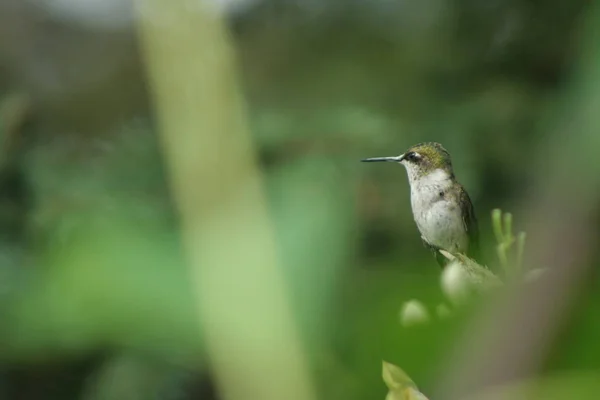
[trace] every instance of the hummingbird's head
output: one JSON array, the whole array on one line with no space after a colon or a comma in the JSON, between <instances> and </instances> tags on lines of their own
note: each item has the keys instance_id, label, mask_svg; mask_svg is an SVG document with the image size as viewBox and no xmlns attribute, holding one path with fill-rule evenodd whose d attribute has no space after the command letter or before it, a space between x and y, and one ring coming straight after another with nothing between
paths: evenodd
<instances>
[{"instance_id":1,"label":"hummingbird's head","mask_svg":"<svg viewBox=\"0 0 600 400\"><path fill-rule=\"evenodd\" d=\"M405 153L395 157L385 157L369 158L360 160L364 162L394 162L402 164L406 168L409 179L414 181L426 176L436 171L442 171L447 173L451 178L453 171L450 156L446 149L440 143L430 142L426 143L420 143L410 147Z\"/></svg>"}]
</instances>

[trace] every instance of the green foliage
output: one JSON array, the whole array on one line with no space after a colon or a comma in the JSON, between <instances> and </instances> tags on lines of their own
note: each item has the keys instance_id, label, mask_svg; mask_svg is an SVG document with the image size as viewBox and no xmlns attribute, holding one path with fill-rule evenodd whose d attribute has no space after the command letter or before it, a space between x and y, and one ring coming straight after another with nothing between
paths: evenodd
<instances>
[{"instance_id":1,"label":"green foliage","mask_svg":"<svg viewBox=\"0 0 600 400\"><path fill-rule=\"evenodd\" d=\"M418 142L439 141L451 152L457 178L466 186L479 214L501 204L520 221L526 218L516 206L527 189L548 176L566 176L563 192L597 202L586 179L595 174L596 100L586 96L598 81L593 57L584 60L580 73L571 68L579 57L580 22L587 12L585 0L532 2L522 0L498 2L350 2L338 0L315 2L259 1L228 22L247 107L252 148L247 158L258 162L278 270L286 279L280 294L290 305L291 323L318 384L319 398L355 400L384 397L377 366L382 358L405 365L426 393L440 380L436 373L465 329L478 302L464 301L464 288L496 287L500 281L489 270L458 254L448 273L449 285L440 290L440 271L421 245L410 211L409 192L402 169L365 170L356 161L367 156L394 155ZM148 67L137 59L144 46L132 45L132 28L103 31L70 13L68 19L35 7L13 7L11 1L0 3L0 119L0 262L3 299L0 356L5 365L23 361L37 367L41 359L55 361L105 350L110 360L95 367L85 394L93 398L178 398L180 369L192 369L194 378L206 369L205 327L198 309L239 316L220 337L241 344L225 347L226 354L252 368L222 367L250 381L248 370L276 384L290 365L277 365L277 373L266 375L260 367L283 353L263 337L279 328L278 321L250 300L273 289L269 282L252 274L242 254L265 254L258 248L251 252L257 236L253 209L244 208L248 175L231 173L236 141L228 142L237 120L227 107L214 106L227 97L234 79L219 79L204 70L221 54L213 45L227 35L201 35L181 43L196 47L157 59L200 75L192 80L180 74L165 74L167 86L184 98L148 107L152 89L144 77ZM181 218L165 168L158 115L165 107L175 113L174 121L197 120L181 130L194 139L214 139L217 147L185 145L192 161L211 166L192 169L184 186L215 197L215 209L196 204L206 216L201 225L223 228L208 235L214 248L238 261L202 266L223 276L220 307L200 301L181 249ZM600 331L598 287L576 309L576 321L565 322L565 337L554 346L550 362L541 373L600 368L597 341ZM513 215L494 210L492 222L480 217L484 234L495 235L495 252L508 278L522 274L526 233L513 233ZM585 114L573 127L568 122L556 140L562 142L573 130L591 132L585 141L544 154L550 130L539 127L550 106L570 116ZM574 379L564 386L582 398L592 393L593 382ZM240 346L261 339L268 343L249 356L242 354ZM24 202L11 179L5 179L8 170L29 190ZM580 83L570 97L563 96L563 87L573 79ZM197 64L174 61L197 53L201 56ZM217 211L233 203L240 204L239 214ZM568 158L572 168L554 168L558 158ZM402 303L417 319L403 321ZM232 178L239 190L219 191ZM24 138L14 148L5 138ZM224 123L206 128L213 118ZM543 159L539 172L531 164ZM241 286L254 289L241 296Z\"/></svg>"},{"instance_id":2,"label":"green foliage","mask_svg":"<svg viewBox=\"0 0 600 400\"><path fill-rule=\"evenodd\" d=\"M504 213L499 209L492 210L492 224L495 237L497 242L496 247L496 253L501 266L508 277L515 277L522 274L523 264L523 256L526 236L526 232L519 232L515 237L512 230L512 213Z\"/></svg>"},{"instance_id":3,"label":"green foliage","mask_svg":"<svg viewBox=\"0 0 600 400\"><path fill-rule=\"evenodd\" d=\"M399 367L390 363L383 361L382 376L385 383L389 390L386 400L428 400L418 389L416 385L408 375Z\"/></svg>"}]
</instances>

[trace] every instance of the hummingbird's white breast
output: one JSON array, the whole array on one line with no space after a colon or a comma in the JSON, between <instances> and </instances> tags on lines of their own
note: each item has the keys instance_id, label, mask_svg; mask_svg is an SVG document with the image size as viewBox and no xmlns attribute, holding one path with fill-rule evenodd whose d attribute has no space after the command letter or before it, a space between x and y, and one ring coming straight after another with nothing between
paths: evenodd
<instances>
[{"instance_id":1,"label":"hummingbird's white breast","mask_svg":"<svg viewBox=\"0 0 600 400\"><path fill-rule=\"evenodd\" d=\"M465 227L459 202L451 189L455 183L448 173L442 169L438 169L424 176L419 176L409 173L409 178L411 185L411 205L415 221L423 239L430 244L452 252L466 252L468 248L468 237Z\"/></svg>"}]
</instances>

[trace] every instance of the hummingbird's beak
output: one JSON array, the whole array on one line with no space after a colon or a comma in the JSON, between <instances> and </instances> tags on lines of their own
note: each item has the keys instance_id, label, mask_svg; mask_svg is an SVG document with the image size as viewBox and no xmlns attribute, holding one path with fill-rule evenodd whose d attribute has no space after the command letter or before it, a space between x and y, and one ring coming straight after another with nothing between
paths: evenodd
<instances>
[{"instance_id":1,"label":"hummingbird's beak","mask_svg":"<svg viewBox=\"0 0 600 400\"><path fill-rule=\"evenodd\" d=\"M379 157L362 159L361 162L400 162L404 159L404 154L401 154L403 155L392 157Z\"/></svg>"}]
</instances>

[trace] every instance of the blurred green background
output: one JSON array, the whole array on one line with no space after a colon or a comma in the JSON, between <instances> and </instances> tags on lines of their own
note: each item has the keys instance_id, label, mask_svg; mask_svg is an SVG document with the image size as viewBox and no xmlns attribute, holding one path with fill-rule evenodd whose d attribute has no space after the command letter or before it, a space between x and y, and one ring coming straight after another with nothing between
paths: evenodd
<instances>
[{"instance_id":1,"label":"blurred green background","mask_svg":"<svg viewBox=\"0 0 600 400\"><path fill-rule=\"evenodd\" d=\"M439 286L440 271L429 252L423 248L410 211L409 190L404 170L400 166L360 164L360 158L397 155L413 144L429 140L442 143L452 155L455 173L473 198L488 257L494 259L490 212L497 207L513 212L517 231L525 218L521 206L539 177L529 165L548 139L548 119L574 76L574 66L580 62L584 24L591 2L582 0L506 0L340 1L257 0L220 2L231 37L256 158L264 184L268 213L293 315L319 399L384 399L386 390L381 380L381 359L402 366L426 394L434 387L442 363L471 314L468 307L450 319L411 328L401 327L399 313L403 303L416 297L432 311L444 299ZM98 2L0 0L0 252L0 399L220 399L208 360L192 282L181 249L181 232L158 135L156 120L131 4L124 1ZM597 294L586 297L545 363L547 372L598 369L600 349L595 341L600 331Z\"/></svg>"}]
</instances>

